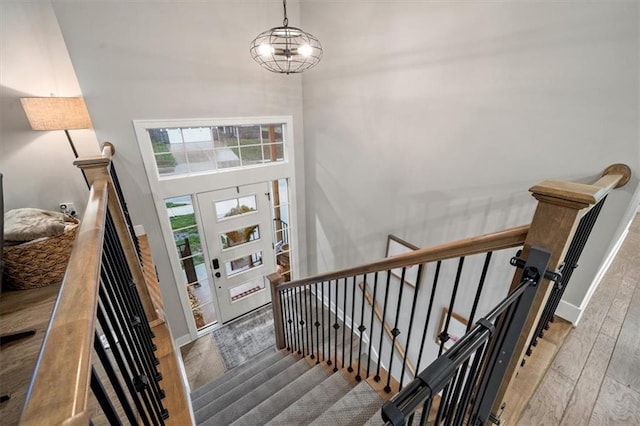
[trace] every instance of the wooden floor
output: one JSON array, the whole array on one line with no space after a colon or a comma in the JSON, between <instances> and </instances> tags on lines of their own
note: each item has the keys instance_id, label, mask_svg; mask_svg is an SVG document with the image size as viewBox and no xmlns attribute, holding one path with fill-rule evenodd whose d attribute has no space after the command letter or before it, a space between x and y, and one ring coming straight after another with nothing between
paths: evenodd
<instances>
[{"instance_id":1,"label":"wooden floor","mask_svg":"<svg viewBox=\"0 0 640 426\"><path fill-rule=\"evenodd\" d=\"M628 235L586 309L578 326L571 331L520 420L518 425L640 425L640 214L632 224Z\"/></svg>"}]
</instances>

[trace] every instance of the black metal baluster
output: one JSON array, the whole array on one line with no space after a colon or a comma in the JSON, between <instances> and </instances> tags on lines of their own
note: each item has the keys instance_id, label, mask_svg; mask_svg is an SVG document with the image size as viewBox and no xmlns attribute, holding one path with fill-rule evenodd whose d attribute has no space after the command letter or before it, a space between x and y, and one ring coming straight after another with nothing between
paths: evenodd
<instances>
[{"instance_id":1,"label":"black metal baluster","mask_svg":"<svg viewBox=\"0 0 640 426\"><path fill-rule=\"evenodd\" d=\"M289 341L287 317L286 304L285 299L284 301L285 295L285 290L278 290L280 302L280 306L282 314L282 325L285 342L285 347L290 351L289 345Z\"/></svg>"},{"instance_id":2,"label":"black metal baluster","mask_svg":"<svg viewBox=\"0 0 640 426\"><path fill-rule=\"evenodd\" d=\"M356 381L360 381L362 379L360 374L361 368L362 343L363 339L363 335L366 328L364 325L364 309L365 305L366 279L366 274L363 275L362 292L361 314L360 317L360 324L358 328L359 334L358 358L357 373L355 377ZM355 282L354 287L355 289Z\"/></svg>"},{"instance_id":3,"label":"black metal baluster","mask_svg":"<svg viewBox=\"0 0 640 426\"><path fill-rule=\"evenodd\" d=\"M397 337L400 333L400 330L398 329L400 314L402 304L403 288L404 290L406 271L406 267L403 267L402 270L399 291L398 299L398 303L395 316L394 327L391 332L392 334L392 340L390 348L389 366L388 373L387 382L384 390L387 394L391 392L390 382L391 383L393 360L394 356L395 344Z\"/></svg>"},{"instance_id":4,"label":"black metal baluster","mask_svg":"<svg viewBox=\"0 0 640 426\"><path fill-rule=\"evenodd\" d=\"M115 166L112 161L109 169L114 188L121 207L124 218L132 238L139 259L141 259L141 252L138 239L135 236L135 231L125 198L119 181Z\"/></svg>"},{"instance_id":5,"label":"black metal baluster","mask_svg":"<svg viewBox=\"0 0 640 426\"><path fill-rule=\"evenodd\" d=\"M378 280L378 272L375 272L374 277L374 287L372 296L371 309L370 325L369 340L368 352L367 357L367 378L370 374L371 354L374 328L374 319L376 304L376 299ZM366 295L366 284L364 287L364 292Z\"/></svg>"},{"instance_id":6,"label":"black metal baluster","mask_svg":"<svg viewBox=\"0 0 640 426\"><path fill-rule=\"evenodd\" d=\"M486 277L488 269L492 255L491 251L486 254L482 272L476 292L472 308L469 316L468 323L466 329L467 333L471 328L474 323L475 315Z\"/></svg>"},{"instance_id":7,"label":"black metal baluster","mask_svg":"<svg viewBox=\"0 0 640 426\"><path fill-rule=\"evenodd\" d=\"M322 346L322 359L323 363L326 359L325 352L325 327L330 323L329 319L325 324L324 317L324 292L325 294L324 287L325 282L322 282L320 287L321 293L321 320ZM329 337L330 339L330 332ZM330 351L329 356L330 358Z\"/></svg>"},{"instance_id":8,"label":"black metal baluster","mask_svg":"<svg viewBox=\"0 0 640 426\"><path fill-rule=\"evenodd\" d=\"M343 317L342 340L342 368L345 368L346 360L345 352L346 348L346 335L347 329L346 325L347 323L346 318L347 288L347 278L344 278L343 291Z\"/></svg>"},{"instance_id":9,"label":"black metal baluster","mask_svg":"<svg viewBox=\"0 0 640 426\"><path fill-rule=\"evenodd\" d=\"M427 331L429 326L435 295L437 288L438 281L441 264L441 261L437 261L432 288L427 311L427 315L425 321L421 342L421 349L420 349L416 366L416 372L421 372L420 367L426 339Z\"/></svg>"},{"instance_id":10,"label":"black metal baluster","mask_svg":"<svg viewBox=\"0 0 640 426\"><path fill-rule=\"evenodd\" d=\"M473 356L473 361L469 371L465 387L460 397L460 402L455 421L460 424L462 424L467 412L471 398L472 393L479 376L480 370L480 362L483 358L486 346L487 346L485 342L481 347L477 349Z\"/></svg>"},{"instance_id":11,"label":"black metal baluster","mask_svg":"<svg viewBox=\"0 0 640 426\"><path fill-rule=\"evenodd\" d=\"M302 354L304 358L308 354L309 350L308 336L305 344L305 328L306 330L305 323L306 308L304 305L304 296L302 293L303 288L298 286L298 300L300 312L300 319L302 342L303 347L302 350Z\"/></svg>"},{"instance_id":12,"label":"black metal baluster","mask_svg":"<svg viewBox=\"0 0 640 426\"><path fill-rule=\"evenodd\" d=\"M123 248L117 236L117 231L110 212L107 212L106 219L106 224L105 241L111 243L114 251L114 259L122 273L124 278L122 282L129 282L130 286L128 290L130 300L129 302L133 312L140 318L143 325L144 337L148 340L150 347L156 347L151 340L153 333L149 325L149 322L140 300L132 274L129 268ZM140 283L144 285L145 283Z\"/></svg>"},{"instance_id":13,"label":"black metal baluster","mask_svg":"<svg viewBox=\"0 0 640 426\"><path fill-rule=\"evenodd\" d=\"M448 331L450 323L450 319L452 315L455 302L460 279L465 257L464 256L459 258L459 261L455 280L451 298L446 317L444 327L442 331L439 336L440 340L440 346L438 356L442 355L446 341L449 339Z\"/></svg>"},{"instance_id":14,"label":"black metal baluster","mask_svg":"<svg viewBox=\"0 0 640 426\"><path fill-rule=\"evenodd\" d=\"M112 425L122 425L122 424L116 411L102 384L94 367L92 365L91 372L90 387L109 422Z\"/></svg>"},{"instance_id":15,"label":"black metal baluster","mask_svg":"<svg viewBox=\"0 0 640 426\"><path fill-rule=\"evenodd\" d=\"M113 307L109 302L109 297L105 289L104 281L100 288L99 293L101 302L97 314L99 322L102 328L107 330L110 325L115 335L106 332L106 336L119 369L124 378L128 388L144 424L147 425L152 424L157 425L156 412L153 408L143 389L139 389L137 385L139 382L137 379L141 373L133 359L130 349L124 336L124 332L118 319L118 313L114 312ZM126 371L130 371L131 377L126 375ZM119 356L115 356L117 352Z\"/></svg>"},{"instance_id":16,"label":"black metal baluster","mask_svg":"<svg viewBox=\"0 0 640 426\"><path fill-rule=\"evenodd\" d=\"M128 372L122 349L116 346L116 338L113 333L118 334L115 328L112 328L108 322L103 303L99 303L97 313L98 322L103 330L109 330L114 332L106 332L105 336L111 348L113 347L112 354L126 387L140 417L140 419L145 425L149 425L150 423L138 394L134 386L132 378L127 372ZM104 294L101 288L102 293L100 297L102 298Z\"/></svg>"},{"instance_id":17,"label":"black metal baluster","mask_svg":"<svg viewBox=\"0 0 640 426\"><path fill-rule=\"evenodd\" d=\"M293 330L293 323L291 307L290 302L290 297L291 289L289 288L284 290L286 296L284 302L286 307L287 317L287 324L289 336L289 340L287 349L292 352L296 351L295 350L295 336Z\"/></svg>"},{"instance_id":18,"label":"black metal baluster","mask_svg":"<svg viewBox=\"0 0 640 426\"><path fill-rule=\"evenodd\" d=\"M306 315L305 315L307 331L307 339L310 344L311 349L310 352L310 358L315 360L315 355L314 344L312 322L313 324L313 312L311 308L310 300L311 286L305 286L305 291Z\"/></svg>"},{"instance_id":19,"label":"black metal baluster","mask_svg":"<svg viewBox=\"0 0 640 426\"><path fill-rule=\"evenodd\" d=\"M405 351L399 384L399 390L403 389L403 384L405 371L407 364L407 359L409 352L409 345L410 345L416 306L417 302L417 298L420 284L423 266L418 264L418 270L416 278L416 284L414 288L414 293L412 301L409 324L407 333L406 344L404 349ZM414 376L418 374L419 371L416 370Z\"/></svg>"},{"instance_id":20,"label":"black metal baluster","mask_svg":"<svg viewBox=\"0 0 640 426\"><path fill-rule=\"evenodd\" d=\"M331 279L327 283L328 290L327 311L327 327L331 327ZM327 365L332 365L331 354L331 330L330 328L327 330L328 336L328 348ZM333 343L337 345L337 341Z\"/></svg>"},{"instance_id":21,"label":"black metal baluster","mask_svg":"<svg viewBox=\"0 0 640 426\"><path fill-rule=\"evenodd\" d=\"M335 343L334 348L334 367L333 371L336 372L338 371L338 361L337 354L338 356L337 350L338 352L337 344L338 334L338 330L340 327L338 320L338 281L336 278L335 283L335 295L336 293L335 310L334 324L333 326L335 331L334 336ZM344 366L344 360L343 363Z\"/></svg>"},{"instance_id":22,"label":"black metal baluster","mask_svg":"<svg viewBox=\"0 0 640 426\"><path fill-rule=\"evenodd\" d=\"M386 315L389 290L390 284L391 272L392 271L388 270L386 283L385 294L383 304L383 311L381 323L380 337L379 341L378 356L377 371L373 379L377 382L381 381L380 380L380 373L382 354L382 347L384 335L384 327L386 319Z\"/></svg>"},{"instance_id":23,"label":"black metal baluster","mask_svg":"<svg viewBox=\"0 0 640 426\"><path fill-rule=\"evenodd\" d=\"M298 307L298 289L294 287L293 292L293 312L294 320L296 327L296 338L298 349L298 355L302 354L304 342L301 335L300 324L300 311Z\"/></svg>"},{"instance_id":24,"label":"black metal baluster","mask_svg":"<svg viewBox=\"0 0 640 426\"><path fill-rule=\"evenodd\" d=\"M317 351L316 364L320 364L320 347L319 334L320 332L319 327L321 326L321 322L318 315L318 284L317 281L314 285L315 289L314 304L315 302L315 314L316 320L314 323L316 330L316 347ZM323 361L324 359L324 355L322 355ZM323 344L324 346L324 339ZM323 350L324 352L324 347Z\"/></svg>"},{"instance_id":25,"label":"black metal baluster","mask_svg":"<svg viewBox=\"0 0 640 426\"><path fill-rule=\"evenodd\" d=\"M127 398L111 362L101 342L100 336L96 329L94 336L94 349L98 357L122 407L125 414L131 425L137 425L137 420L135 414ZM106 335L109 331L105 331Z\"/></svg>"},{"instance_id":26,"label":"black metal baluster","mask_svg":"<svg viewBox=\"0 0 640 426\"><path fill-rule=\"evenodd\" d=\"M296 289L291 287L289 290L289 318L291 321L291 347L293 348L293 352L298 352L299 345L298 344L299 340L298 331L298 327L296 313L295 299Z\"/></svg>"},{"instance_id":27,"label":"black metal baluster","mask_svg":"<svg viewBox=\"0 0 640 426\"><path fill-rule=\"evenodd\" d=\"M163 378L155 369L155 364L150 364L149 355L153 356L145 346L139 329L140 319L130 312L125 293L118 281L117 269L113 269L109 256L109 246L103 253L102 281L108 297L107 301L115 312L123 332L120 344L126 346L130 352L138 373L134 378L134 384L137 390L141 393L143 400L147 397L145 391L149 393L150 400L159 422L163 424L162 419L168 418L169 413L163 406L161 400L165 395L164 391L160 388L157 382Z\"/></svg>"},{"instance_id":28,"label":"black metal baluster","mask_svg":"<svg viewBox=\"0 0 640 426\"><path fill-rule=\"evenodd\" d=\"M351 316L351 323L350 330L351 328L350 343L349 363L348 370L349 372L353 372L353 347L354 337L353 339L354 331L355 302L356 276L353 276L352 285L352 293ZM346 312L343 316L344 317L345 329L346 327ZM345 288L347 283L345 278Z\"/></svg>"},{"instance_id":29,"label":"black metal baluster","mask_svg":"<svg viewBox=\"0 0 640 426\"><path fill-rule=\"evenodd\" d=\"M426 426L431 409L433 400L435 395L433 395L430 397L424 402L421 416L419 426Z\"/></svg>"},{"instance_id":30,"label":"black metal baluster","mask_svg":"<svg viewBox=\"0 0 640 426\"><path fill-rule=\"evenodd\" d=\"M168 417L168 413L159 400L165 397L165 391L157 384L163 377L156 367L159 363L158 358L154 356L155 347L145 326L146 317L144 313L140 314L141 305L136 306L134 296L131 292L133 287L128 267L117 254L125 255L117 249L122 248L115 236L115 229L112 222L105 234L105 240L104 263L107 269L111 269L114 278L112 281L114 293L121 306L123 311L127 313L130 321L132 343L138 360L150 383L150 389L160 412L164 418Z\"/></svg>"}]
</instances>

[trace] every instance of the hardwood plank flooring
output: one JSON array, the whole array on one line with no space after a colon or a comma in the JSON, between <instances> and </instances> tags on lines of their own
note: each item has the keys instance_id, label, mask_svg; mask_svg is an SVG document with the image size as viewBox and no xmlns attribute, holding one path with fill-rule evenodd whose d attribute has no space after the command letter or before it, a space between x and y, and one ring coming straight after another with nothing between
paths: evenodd
<instances>
[{"instance_id":1,"label":"hardwood plank flooring","mask_svg":"<svg viewBox=\"0 0 640 426\"><path fill-rule=\"evenodd\" d=\"M626 318L619 335L615 350L611 359L611 362L607 371L607 376L628 387L638 393L640 393L640 332L637 330L640 325L640 288L635 290L631 306L628 311Z\"/></svg>"},{"instance_id":2,"label":"hardwood plank flooring","mask_svg":"<svg viewBox=\"0 0 640 426\"><path fill-rule=\"evenodd\" d=\"M640 425L640 334L637 329L640 322L640 263L637 258L640 251L640 215L637 215L630 227L629 232L618 253L587 307L580 323L569 335L545 377L544 382L560 385L561 390L550 390L548 386L540 386L529 403L527 409L518 424L535 423L553 425ZM572 384L568 402L562 398L549 398L546 394L551 392L564 394L567 381ZM552 416L539 419L541 412L553 412Z\"/></svg>"},{"instance_id":3,"label":"hardwood plank flooring","mask_svg":"<svg viewBox=\"0 0 640 426\"><path fill-rule=\"evenodd\" d=\"M9 400L0 404L0 416L2 424L11 425L18 423L43 339L45 335L49 320L60 285L53 285L46 287L28 290L8 291L3 291L0 300L0 333L4 334L27 328L33 328L37 331L35 335L2 345L0 349L0 394L10 396Z\"/></svg>"}]
</instances>

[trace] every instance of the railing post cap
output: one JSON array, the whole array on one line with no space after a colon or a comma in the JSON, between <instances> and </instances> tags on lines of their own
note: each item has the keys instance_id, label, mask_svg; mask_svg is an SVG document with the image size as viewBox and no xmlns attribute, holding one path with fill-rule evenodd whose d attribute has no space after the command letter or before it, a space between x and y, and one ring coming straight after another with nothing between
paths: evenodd
<instances>
[{"instance_id":1,"label":"railing post cap","mask_svg":"<svg viewBox=\"0 0 640 426\"><path fill-rule=\"evenodd\" d=\"M629 166L625 164L621 163L617 163L609 166L603 171L602 176L606 176L611 174L616 175L621 175L622 178L614 188L619 188L625 185L629 182L631 175L631 170Z\"/></svg>"},{"instance_id":2,"label":"railing post cap","mask_svg":"<svg viewBox=\"0 0 640 426\"><path fill-rule=\"evenodd\" d=\"M106 146L107 147L110 149L112 157L116 152L115 147L111 142L107 141L106 141L102 144L102 148L103 150Z\"/></svg>"}]
</instances>

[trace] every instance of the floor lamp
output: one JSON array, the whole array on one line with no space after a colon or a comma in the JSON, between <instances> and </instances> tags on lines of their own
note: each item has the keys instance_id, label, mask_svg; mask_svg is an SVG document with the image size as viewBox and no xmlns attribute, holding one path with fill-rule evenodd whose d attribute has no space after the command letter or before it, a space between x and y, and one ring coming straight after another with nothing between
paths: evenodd
<instances>
[{"instance_id":1,"label":"floor lamp","mask_svg":"<svg viewBox=\"0 0 640 426\"><path fill-rule=\"evenodd\" d=\"M71 148L74 154L75 158L79 157L75 146L69 134L69 130L80 129L87 129L92 127L90 118L83 98L79 97L31 97L29 98L21 98L21 102L32 129L34 130L47 131L64 130Z\"/></svg>"},{"instance_id":2,"label":"floor lamp","mask_svg":"<svg viewBox=\"0 0 640 426\"><path fill-rule=\"evenodd\" d=\"M69 134L69 130L78 129L86 129L91 128L91 121L83 98L79 97L51 97L47 98L21 98L21 102L32 129L45 131L64 130L71 148L74 154L75 158L79 157L75 146ZM36 333L36 329L25 329L21 330L0 334L0 346L4 345L10 342L31 336ZM0 403L12 398L9 394L0 393ZM2 181L0 176L0 195ZM85 182L88 182L85 175ZM0 214L4 214L1 210Z\"/></svg>"}]
</instances>

